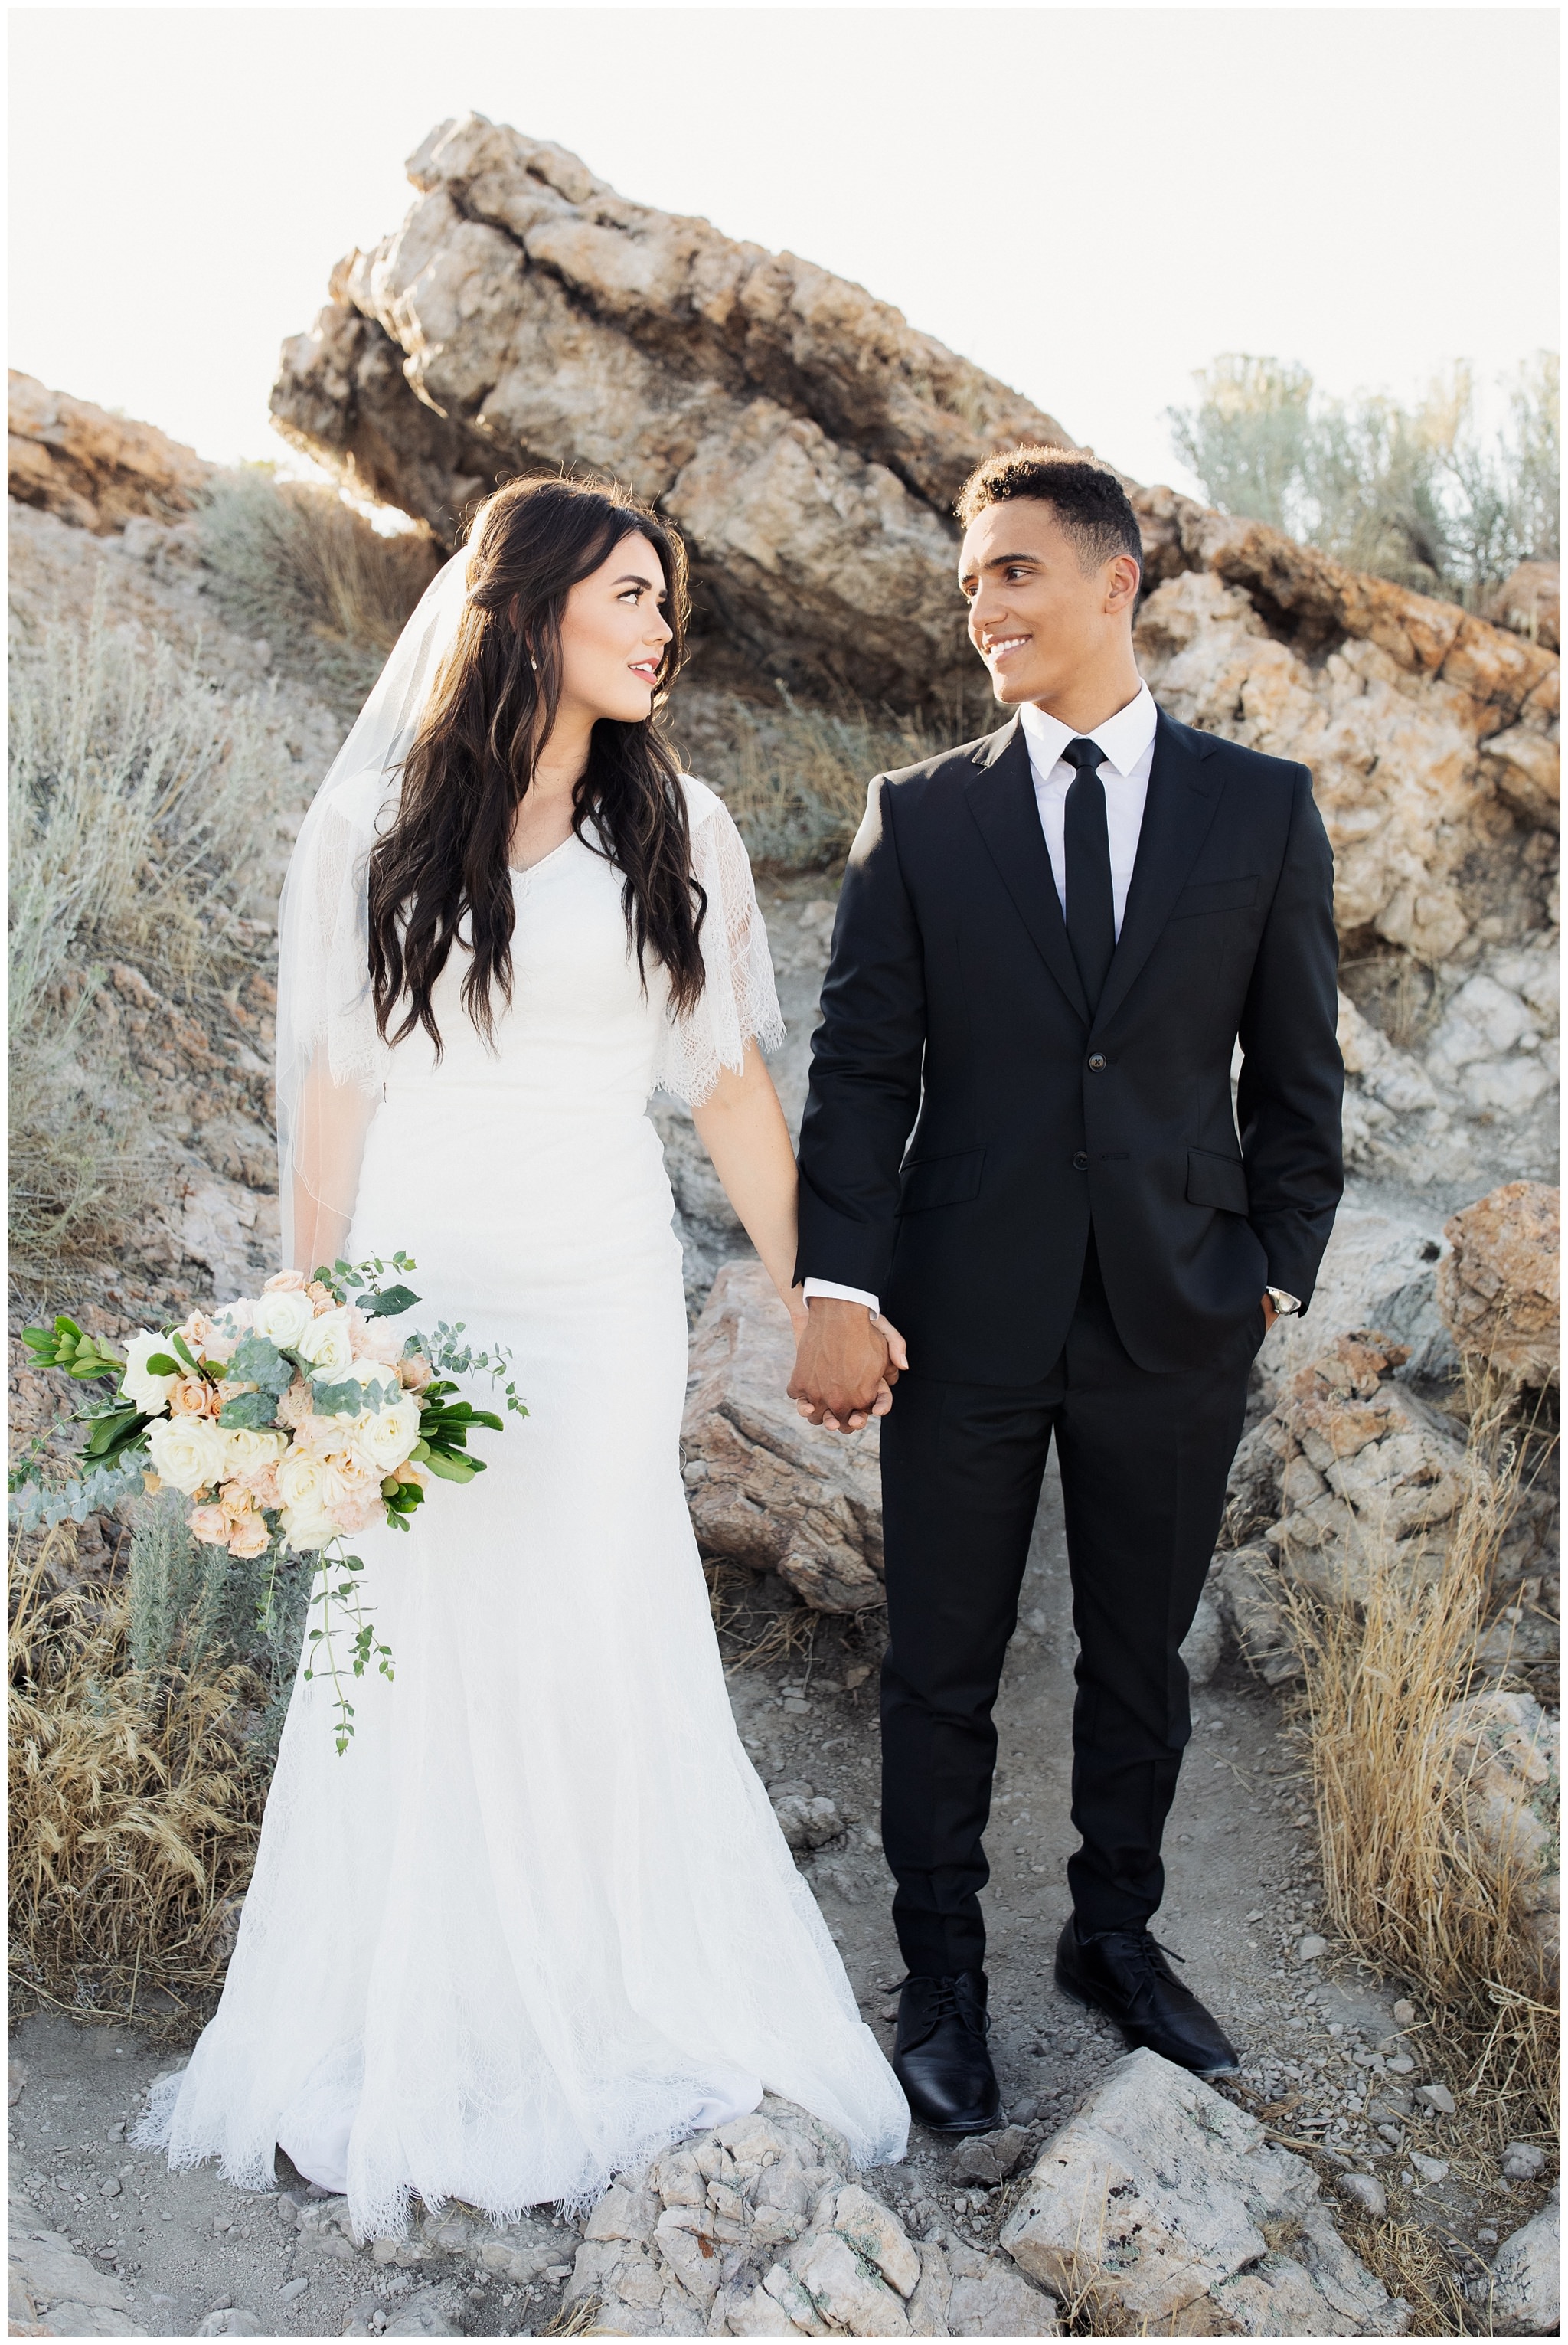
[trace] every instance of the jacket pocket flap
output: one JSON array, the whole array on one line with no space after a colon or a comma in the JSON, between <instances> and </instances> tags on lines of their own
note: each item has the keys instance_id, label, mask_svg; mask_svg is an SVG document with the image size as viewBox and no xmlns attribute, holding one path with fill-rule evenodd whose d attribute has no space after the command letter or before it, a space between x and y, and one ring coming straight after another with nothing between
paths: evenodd
<instances>
[{"instance_id":1,"label":"jacket pocket flap","mask_svg":"<svg viewBox=\"0 0 1568 2345\"><path fill-rule=\"evenodd\" d=\"M1256 902L1259 882L1257 875L1199 883L1188 887L1178 897L1168 918L1174 919L1251 908Z\"/></svg>"},{"instance_id":2,"label":"jacket pocket flap","mask_svg":"<svg viewBox=\"0 0 1568 2345\"><path fill-rule=\"evenodd\" d=\"M899 1213L914 1213L971 1200L978 1193L986 1151L979 1150L909 1162L902 1169Z\"/></svg>"},{"instance_id":3,"label":"jacket pocket flap","mask_svg":"<svg viewBox=\"0 0 1568 2345\"><path fill-rule=\"evenodd\" d=\"M1239 1161L1208 1151L1194 1149L1189 1151L1186 1193L1189 1202L1245 1216L1249 1209L1244 1165Z\"/></svg>"}]
</instances>

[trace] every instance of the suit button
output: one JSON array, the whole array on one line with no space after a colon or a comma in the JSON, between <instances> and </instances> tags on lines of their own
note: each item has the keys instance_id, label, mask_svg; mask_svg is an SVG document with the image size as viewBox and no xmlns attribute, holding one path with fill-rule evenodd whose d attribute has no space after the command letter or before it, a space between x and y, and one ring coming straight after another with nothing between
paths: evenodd
<instances>
[{"instance_id":1,"label":"suit button","mask_svg":"<svg viewBox=\"0 0 1568 2345\"><path fill-rule=\"evenodd\" d=\"M1087 1171L1089 1167L1089 1156L1085 1152L1080 1152L1076 1153L1072 1161L1074 1169L1080 1171Z\"/></svg>"},{"instance_id":2,"label":"suit button","mask_svg":"<svg viewBox=\"0 0 1568 2345\"><path fill-rule=\"evenodd\" d=\"M1102 1053L1097 1052L1090 1055L1087 1061L1088 1069L1093 1071L1101 1071L1106 1069L1107 1060Z\"/></svg>"}]
</instances>

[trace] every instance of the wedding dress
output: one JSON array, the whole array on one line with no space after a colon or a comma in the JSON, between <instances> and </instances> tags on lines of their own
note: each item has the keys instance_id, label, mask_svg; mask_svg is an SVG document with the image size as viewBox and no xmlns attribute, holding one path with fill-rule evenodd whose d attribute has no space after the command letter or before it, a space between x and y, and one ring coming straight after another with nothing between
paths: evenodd
<instances>
[{"instance_id":1,"label":"wedding dress","mask_svg":"<svg viewBox=\"0 0 1568 2345\"><path fill-rule=\"evenodd\" d=\"M223 2000L184 2072L160 2087L147 2127L178 2167L216 2157L235 2183L270 2188L278 2143L309 2178L345 2193L361 2235L400 2230L411 2200L462 2199L502 2219L538 2201L583 2202L657 2148L782 2094L838 2128L863 2164L902 2157L908 2113L735 1731L679 1470L687 1335L672 1196L646 1101L659 1082L694 1097L744 1039L783 1031L744 849L721 799L687 780L694 869L708 893L703 1003L674 1021L662 970L629 953L619 872L577 837L516 878L513 998L487 1049L460 1004L463 956L454 952L435 993L443 1056L420 1034L389 1054L359 1170L349 1256L411 1253L419 1325L463 1321L474 1343L509 1345L529 1416L473 1440L488 1468L466 1487L434 1484L408 1536L379 1528L348 1542L365 1560L365 1609L394 1655L395 1677L350 1680L355 1733L344 1756L334 1748L330 1680L297 1681Z\"/></svg>"}]
</instances>

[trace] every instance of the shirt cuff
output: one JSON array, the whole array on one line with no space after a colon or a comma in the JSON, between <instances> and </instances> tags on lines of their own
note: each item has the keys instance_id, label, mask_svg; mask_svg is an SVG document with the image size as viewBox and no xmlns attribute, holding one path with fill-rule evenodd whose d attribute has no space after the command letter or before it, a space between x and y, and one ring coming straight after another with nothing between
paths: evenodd
<instances>
[{"instance_id":1,"label":"shirt cuff","mask_svg":"<svg viewBox=\"0 0 1568 2345\"><path fill-rule=\"evenodd\" d=\"M815 1297L842 1300L864 1304L874 1316L879 1314L879 1298L875 1294L863 1290L808 1276L804 1282L803 1294L807 1304Z\"/></svg>"}]
</instances>

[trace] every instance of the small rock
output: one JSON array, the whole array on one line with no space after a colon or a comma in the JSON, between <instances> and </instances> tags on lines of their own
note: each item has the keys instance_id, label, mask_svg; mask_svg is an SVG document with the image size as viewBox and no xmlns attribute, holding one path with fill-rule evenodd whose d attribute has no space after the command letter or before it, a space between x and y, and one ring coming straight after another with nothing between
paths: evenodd
<instances>
[{"instance_id":1,"label":"small rock","mask_svg":"<svg viewBox=\"0 0 1568 2345\"><path fill-rule=\"evenodd\" d=\"M1450 2088L1441 2082L1431 2082L1417 2088L1419 2096L1426 2101L1431 2108L1441 2114L1451 2117L1456 2114L1456 2103Z\"/></svg>"},{"instance_id":2,"label":"small rock","mask_svg":"<svg viewBox=\"0 0 1568 2345\"><path fill-rule=\"evenodd\" d=\"M1413 2004L1407 1999L1401 1998L1394 2003L1391 2015L1396 2025L1403 2029L1412 2025L1416 2017L1416 2012Z\"/></svg>"},{"instance_id":3,"label":"small rock","mask_svg":"<svg viewBox=\"0 0 1568 2345\"><path fill-rule=\"evenodd\" d=\"M1492 2265L1492 2310L1493 2321L1515 2322L1524 2334L1543 2335L1556 2332L1561 2316L1561 2214L1559 2184L1548 2202L1533 2218L1511 2235L1499 2249Z\"/></svg>"},{"instance_id":4,"label":"small rock","mask_svg":"<svg viewBox=\"0 0 1568 2345\"><path fill-rule=\"evenodd\" d=\"M257 2312L248 2309L225 2307L215 2309L207 2316L193 2333L199 2338L229 2337L255 2338L268 2334Z\"/></svg>"},{"instance_id":5,"label":"small rock","mask_svg":"<svg viewBox=\"0 0 1568 2345\"><path fill-rule=\"evenodd\" d=\"M100 2194L108 2199L121 2195L122 2186L118 2179L110 2177L104 2179L100 2185Z\"/></svg>"},{"instance_id":6,"label":"small rock","mask_svg":"<svg viewBox=\"0 0 1568 2345\"><path fill-rule=\"evenodd\" d=\"M297 2276L282 2284L276 2292L279 2302L286 2303L294 2301L305 2292L309 2286L309 2279L304 2276Z\"/></svg>"},{"instance_id":7,"label":"small rock","mask_svg":"<svg viewBox=\"0 0 1568 2345\"><path fill-rule=\"evenodd\" d=\"M1028 2147L1027 2133L1016 2123L992 2134L967 2137L954 2154L950 2170L954 2181L973 2182L994 2188L1015 2171Z\"/></svg>"},{"instance_id":8,"label":"small rock","mask_svg":"<svg viewBox=\"0 0 1568 2345\"><path fill-rule=\"evenodd\" d=\"M1329 1951L1329 1942L1320 1934L1309 1934L1301 1938L1296 1948L1297 1958L1300 1961L1307 1962L1317 1960Z\"/></svg>"},{"instance_id":9,"label":"small rock","mask_svg":"<svg viewBox=\"0 0 1568 2345\"><path fill-rule=\"evenodd\" d=\"M1413 2073L1415 2064L1409 2055L1401 2053L1389 2057L1386 2064L1388 2072L1398 2075L1408 2075Z\"/></svg>"},{"instance_id":10,"label":"small rock","mask_svg":"<svg viewBox=\"0 0 1568 2345\"><path fill-rule=\"evenodd\" d=\"M1360 2171L1339 2176L1337 2185L1341 2195L1359 2205L1374 2217L1381 2217L1387 2213L1386 2193L1381 2182L1373 2176Z\"/></svg>"},{"instance_id":11,"label":"small rock","mask_svg":"<svg viewBox=\"0 0 1568 2345\"><path fill-rule=\"evenodd\" d=\"M1430 2185L1440 2185L1447 2179L1451 2169L1449 2161L1423 2156L1411 2151L1411 2163L1417 2173Z\"/></svg>"},{"instance_id":12,"label":"small rock","mask_svg":"<svg viewBox=\"0 0 1568 2345\"><path fill-rule=\"evenodd\" d=\"M1545 2153L1537 2144L1521 2141L1512 2141L1506 2145L1501 2169L1507 2178L1523 2180L1533 2179L1542 2172L1545 2163Z\"/></svg>"}]
</instances>

